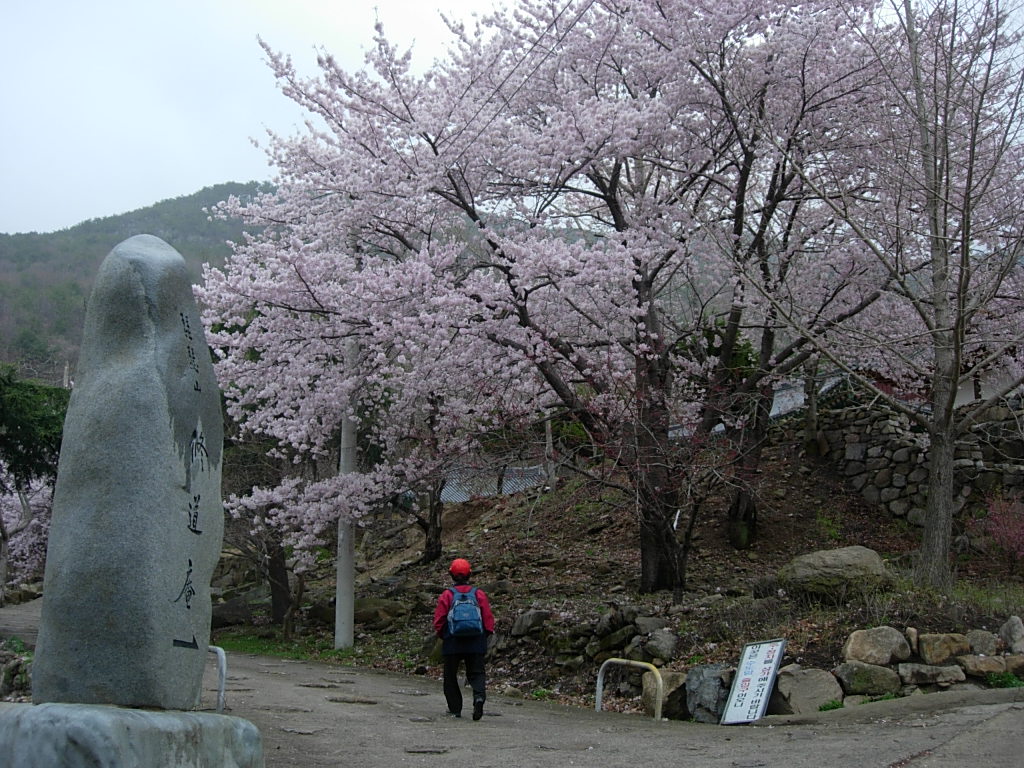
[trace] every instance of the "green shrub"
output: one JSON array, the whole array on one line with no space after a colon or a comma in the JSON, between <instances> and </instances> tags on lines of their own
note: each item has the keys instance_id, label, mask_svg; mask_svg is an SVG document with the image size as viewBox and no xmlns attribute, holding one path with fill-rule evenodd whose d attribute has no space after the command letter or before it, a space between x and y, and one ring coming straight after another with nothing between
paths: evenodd
<instances>
[{"instance_id":1,"label":"green shrub","mask_svg":"<svg viewBox=\"0 0 1024 768\"><path fill-rule=\"evenodd\" d=\"M824 712L843 708L843 702L838 700L833 700L823 704L819 706L818 710Z\"/></svg>"},{"instance_id":2,"label":"green shrub","mask_svg":"<svg viewBox=\"0 0 1024 768\"><path fill-rule=\"evenodd\" d=\"M986 681L989 686L993 688L1015 688L1024 687L1024 680L1022 680L1012 673L1008 672L997 673L993 672L986 675Z\"/></svg>"}]
</instances>

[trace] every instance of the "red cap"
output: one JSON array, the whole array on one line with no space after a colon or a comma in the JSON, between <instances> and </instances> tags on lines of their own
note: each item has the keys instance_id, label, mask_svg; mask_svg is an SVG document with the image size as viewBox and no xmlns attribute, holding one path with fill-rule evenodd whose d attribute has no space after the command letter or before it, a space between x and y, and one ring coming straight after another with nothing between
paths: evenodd
<instances>
[{"instance_id":1,"label":"red cap","mask_svg":"<svg viewBox=\"0 0 1024 768\"><path fill-rule=\"evenodd\" d=\"M468 560L461 558L457 558L450 564L449 572L452 577L468 577L471 572L471 566Z\"/></svg>"}]
</instances>

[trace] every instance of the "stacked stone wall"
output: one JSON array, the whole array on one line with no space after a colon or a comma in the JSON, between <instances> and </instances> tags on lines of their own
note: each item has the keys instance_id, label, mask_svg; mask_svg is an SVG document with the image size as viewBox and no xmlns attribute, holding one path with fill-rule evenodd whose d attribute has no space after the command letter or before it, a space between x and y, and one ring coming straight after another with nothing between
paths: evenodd
<instances>
[{"instance_id":1,"label":"stacked stone wall","mask_svg":"<svg viewBox=\"0 0 1024 768\"><path fill-rule=\"evenodd\" d=\"M929 437L906 416L875 403L837 408L820 413L816 440L824 457L836 467L849 485L871 503L881 505L893 515L918 525L923 525L929 469ZM958 511L983 504L985 498L997 492L1024 492L1024 405L1018 400L991 410L987 418L958 443L955 456L956 503Z\"/></svg>"}]
</instances>

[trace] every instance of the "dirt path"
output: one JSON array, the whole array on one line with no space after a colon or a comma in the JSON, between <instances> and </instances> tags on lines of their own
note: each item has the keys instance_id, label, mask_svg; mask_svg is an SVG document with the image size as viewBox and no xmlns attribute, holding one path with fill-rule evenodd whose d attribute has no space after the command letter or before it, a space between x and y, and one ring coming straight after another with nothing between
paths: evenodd
<instances>
[{"instance_id":1,"label":"dirt path","mask_svg":"<svg viewBox=\"0 0 1024 768\"><path fill-rule=\"evenodd\" d=\"M481 721L447 719L438 681L254 656L231 655L226 699L230 713L251 720L261 729L268 768L355 765L370 768L390 766L471 764L480 768L583 766L697 765L712 768L790 766L794 768L909 766L913 768L957 768L970 764L1002 768L1018 766L1024 731L1024 695L1008 691L948 694L875 704L803 718L765 718L758 727L723 727L671 721L659 723L640 716L603 713L493 696ZM214 706L216 676L208 676L203 705Z\"/></svg>"},{"instance_id":2,"label":"dirt path","mask_svg":"<svg viewBox=\"0 0 1024 768\"><path fill-rule=\"evenodd\" d=\"M1019 766L1024 744L1024 693L1021 689L918 696L797 718L768 717L755 726L722 727L673 721L658 723L640 716L602 713L536 702L492 696L482 721L446 719L440 684L433 680L264 657L229 654L225 712L255 722L262 734L267 768L358 765L362 768L471 764L477 768L551 768L569 765L632 768L644 765L691 765L706 768L846 768L960 768L965 765L1005 768ZM0 637L16 633L28 642L38 621L38 605L0 608ZM217 673L212 654L204 682L203 709L216 707Z\"/></svg>"}]
</instances>

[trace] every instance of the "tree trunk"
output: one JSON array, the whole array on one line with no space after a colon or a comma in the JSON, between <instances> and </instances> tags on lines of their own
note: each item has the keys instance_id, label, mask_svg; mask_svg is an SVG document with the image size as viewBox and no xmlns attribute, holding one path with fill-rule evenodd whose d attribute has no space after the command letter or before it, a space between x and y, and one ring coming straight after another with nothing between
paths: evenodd
<instances>
[{"instance_id":1,"label":"tree trunk","mask_svg":"<svg viewBox=\"0 0 1024 768\"><path fill-rule=\"evenodd\" d=\"M274 624L283 624L285 620L291 605L291 594L284 548L277 542L272 542L268 548L267 575L271 593L271 619Z\"/></svg>"},{"instance_id":2,"label":"tree trunk","mask_svg":"<svg viewBox=\"0 0 1024 768\"><path fill-rule=\"evenodd\" d=\"M757 537L756 477L759 472L763 449L767 439L774 390L766 386L753 395L753 413L740 438L738 447L741 453L736 474L738 485L730 505L727 521L727 528L730 544L737 549L748 549Z\"/></svg>"},{"instance_id":3,"label":"tree trunk","mask_svg":"<svg viewBox=\"0 0 1024 768\"><path fill-rule=\"evenodd\" d=\"M635 376L637 414L628 448L632 478L638 505L641 566L640 592L682 589L685 583L682 550L673 527L673 521L678 508L680 480L671 460L672 456L669 434L669 412L666 399L669 370L660 358L641 358L637 360Z\"/></svg>"},{"instance_id":4,"label":"tree trunk","mask_svg":"<svg viewBox=\"0 0 1024 768\"><path fill-rule=\"evenodd\" d=\"M946 593L952 585L950 558L953 519L955 514L953 461L956 443L947 435L933 435L929 453L930 467L928 486L928 498L922 538L921 558L918 564L918 574L921 582Z\"/></svg>"},{"instance_id":5,"label":"tree trunk","mask_svg":"<svg viewBox=\"0 0 1024 768\"><path fill-rule=\"evenodd\" d=\"M440 485L428 494L427 505L427 524L425 528L425 539L424 550L420 562L424 564L439 560L442 555L442 524L443 504L440 497L444 484L443 480Z\"/></svg>"},{"instance_id":6,"label":"tree trunk","mask_svg":"<svg viewBox=\"0 0 1024 768\"><path fill-rule=\"evenodd\" d=\"M685 588L685 578L683 553L672 526L677 506L664 497L652 498L652 494L640 492L640 517L639 524L641 567L640 591L646 593L662 590L680 590Z\"/></svg>"},{"instance_id":7,"label":"tree trunk","mask_svg":"<svg viewBox=\"0 0 1024 768\"><path fill-rule=\"evenodd\" d=\"M9 547L6 533L3 529L3 523L0 519L0 608L5 604L6 596L6 586L8 575Z\"/></svg>"}]
</instances>

